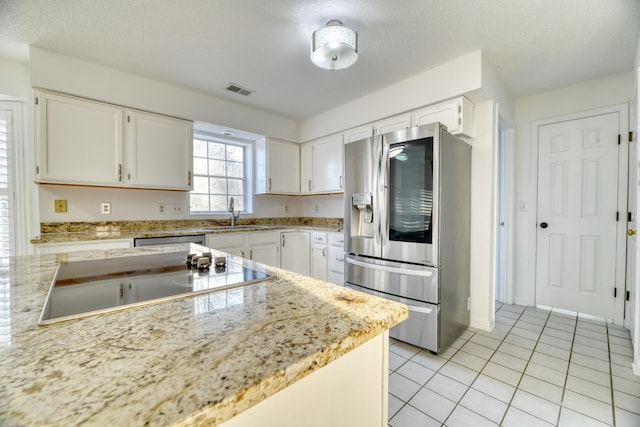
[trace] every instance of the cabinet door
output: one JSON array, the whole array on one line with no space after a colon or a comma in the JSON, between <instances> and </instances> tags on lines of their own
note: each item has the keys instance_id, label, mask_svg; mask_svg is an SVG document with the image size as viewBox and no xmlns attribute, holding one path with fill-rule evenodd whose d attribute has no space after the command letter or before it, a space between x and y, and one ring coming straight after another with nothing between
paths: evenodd
<instances>
[{"instance_id":1,"label":"cabinet door","mask_svg":"<svg viewBox=\"0 0 640 427\"><path fill-rule=\"evenodd\" d=\"M469 136L473 136L473 104L463 96L452 100L425 107L414 112L414 124L421 125L437 122L444 124L449 132L453 134L463 134Z\"/></svg>"},{"instance_id":2,"label":"cabinet door","mask_svg":"<svg viewBox=\"0 0 640 427\"><path fill-rule=\"evenodd\" d=\"M273 244L265 245L260 245L252 246L249 250L249 259L258 262L271 266L280 267L280 258L279 247L277 243Z\"/></svg>"},{"instance_id":3,"label":"cabinet door","mask_svg":"<svg viewBox=\"0 0 640 427\"><path fill-rule=\"evenodd\" d=\"M281 235L281 268L290 271L305 275L309 275L310 271L309 240L309 232L283 232Z\"/></svg>"},{"instance_id":4,"label":"cabinet door","mask_svg":"<svg viewBox=\"0 0 640 427\"><path fill-rule=\"evenodd\" d=\"M335 135L330 137L315 141L313 144L313 161L314 193L338 192L343 191L343 169L344 149L342 135Z\"/></svg>"},{"instance_id":5,"label":"cabinet door","mask_svg":"<svg viewBox=\"0 0 640 427\"><path fill-rule=\"evenodd\" d=\"M344 132L343 137L343 142L346 144L366 138L373 136L373 125L370 124L354 128Z\"/></svg>"},{"instance_id":6,"label":"cabinet door","mask_svg":"<svg viewBox=\"0 0 640 427\"><path fill-rule=\"evenodd\" d=\"M301 145L300 150L300 171L301 175L300 184L301 188L300 189L302 194L307 194L312 193L313 189L313 172L313 155L312 157L313 149L313 144L309 142Z\"/></svg>"},{"instance_id":7,"label":"cabinet door","mask_svg":"<svg viewBox=\"0 0 640 427\"><path fill-rule=\"evenodd\" d=\"M249 250L249 259L272 266L280 267L280 241L280 232L249 232L247 235L247 239Z\"/></svg>"},{"instance_id":8,"label":"cabinet door","mask_svg":"<svg viewBox=\"0 0 640 427\"><path fill-rule=\"evenodd\" d=\"M130 186L135 187L180 190L192 190L193 136L192 122L138 111L127 111L127 178L126 183Z\"/></svg>"},{"instance_id":9,"label":"cabinet door","mask_svg":"<svg viewBox=\"0 0 640 427\"><path fill-rule=\"evenodd\" d=\"M311 276L317 279L323 280L327 281L327 246L323 245L313 244L311 250Z\"/></svg>"},{"instance_id":10,"label":"cabinet door","mask_svg":"<svg viewBox=\"0 0 640 427\"><path fill-rule=\"evenodd\" d=\"M300 194L300 148L299 144L289 142L272 138L263 138L255 141L255 194Z\"/></svg>"},{"instance_id":11,"label":"cabinet door","mask_svg":"<svg viewBox=\"0 0 640 427\"><path fill-rule=\"evenodd\" d=\"M36 155L36 182L42 182L117 186L122 185L123 141L123 114L122 109L109 105L45 92L36 91L35 119Z\"/></svg>"},{"instance_id":12,"label":"cabinet door","mask_svg":"<svg viewBox=\"0 0 640 427\"><path fill-rule=\"evenodd\" d=\"M403 115L391 117L377 122L374 124L374 128L375 134L383 134L406 128L411 127L411 115L407 114L408 115Z\"/></svg>"},{"instance_id":13,"label":"cabinet door","mask_svg":"<svg viewBox=\"0 0 640 427\"><path fill-rule=\"evenodd\" d=\"M207 247L234 255L245 258L246 251L245 253L246 243L245 245L246 233L232 233L210 234L206 236L206 243Z\"/></svg>"}]
</instances>

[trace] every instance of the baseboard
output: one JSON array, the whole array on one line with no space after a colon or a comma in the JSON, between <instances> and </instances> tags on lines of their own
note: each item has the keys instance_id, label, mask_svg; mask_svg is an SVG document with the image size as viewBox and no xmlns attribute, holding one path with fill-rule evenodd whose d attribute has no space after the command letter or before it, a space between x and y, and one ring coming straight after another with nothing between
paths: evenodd
<instances>
[{"instance_id":1,"label":"baseboard","mask_svg":"<svg viewBox=\"0 0 640 427\"><path fill-rule=\"evenodd\" d=\"M640 360L638 360L633 363L632 364L632 368L633 372L636 376L640 376Z\"/></svg>"},{"instance_id":2,"label":"baseboard","mask_svg":"<svg viewBox=\"0 0 640 427\"><path fill-rule=\"evenodd\" d=\"M493 330L495 326L495 316L494 318L489 321L490 320L484 319L471 319L470 324L470 326L475 328L484 330L489 332Z\"/></svg>"},{"instance_id":3,"label":"baseboard","mask_svg":"<svg viewBox=\"0 0 640 427\"><path fill-rule=\"evenodd\" d=\"M516 297L515 299L515 303L516 305L527 306L529 305L528 298L524 297Z\"/></svg>"}]
</instances>

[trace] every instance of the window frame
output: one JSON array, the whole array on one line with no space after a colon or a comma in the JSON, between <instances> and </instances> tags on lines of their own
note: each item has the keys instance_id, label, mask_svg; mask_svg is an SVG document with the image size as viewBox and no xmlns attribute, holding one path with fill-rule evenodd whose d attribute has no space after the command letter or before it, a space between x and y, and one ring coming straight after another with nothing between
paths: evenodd
<instances>
[{"instance_id":1,"label":"window frame","mask_svg":"<svg viewBox=\"0 0 640 427\"><path fill-rule=\"evenodd\" d=\"M253 165L252 161L253 145L252 141L237 140L230 138L224 138L207 132L199 131L194 131L192 144L195 144L195 140L201 140L228 145L243 147L244 151L243 166L243 209L238 213L245 214L252 214L253 206L252 200L253 190ZM229 211L194 211L191 207L191 196L194 194L206 194L204 193L195 193L195 189L189 192L189 214L195 216L225 216L229 215ZM196 174L194 169L193 176L195 182L195 177L211 177L216 175L208 175ZM232 196L238 201L238 196L228 194L227 188L227 200ZM194 150L193 159L202 157L196 155ZM236 178L230 176L226 175L227 178Z\"/></svg>"}]
</instances>

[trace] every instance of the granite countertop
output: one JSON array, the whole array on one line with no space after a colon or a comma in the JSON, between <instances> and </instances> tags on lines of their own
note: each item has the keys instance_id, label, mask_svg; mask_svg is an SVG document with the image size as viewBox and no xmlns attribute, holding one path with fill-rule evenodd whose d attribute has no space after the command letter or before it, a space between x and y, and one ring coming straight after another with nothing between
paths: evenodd
<instances>
[{"instance_id":1,"label":"granite countertop","mask_svg":"<svg viewBox=\"0 0 640 427\"><path fill-rule=\"evenodd\" d=\"M208 220L160 221L124 221L109 223L59 223L41 224L41 234L29 240L31 244L86 241L101 240L175 236L201 234L211 234L235 232L270 231L289 229L301 229L305 230L335 232L342 231L342 221L338 219L310 218L289 218L287 222L280 218L265 218L261 219L239 220L238 225L231 227L226 220Z\"/></svg>"},{"instance_id":2,"label":"granite countertop","mask_svg":"<svg viewBox=\"0 0 640 427\"><path fill-rule=\"evenodd\" d=\"M185 245L179 248L163 246L10 258L8 269L0 269L0 281L9 303L0 307L0 425L216 425L251 407L407 318L407 306L282 270L266 267L273 279L255 284L44 326L37 324L58 261L144 255L175 250L194 250L202 247ZM244 259L245 267L265 268Z\"/></svg>"}]
</instances>

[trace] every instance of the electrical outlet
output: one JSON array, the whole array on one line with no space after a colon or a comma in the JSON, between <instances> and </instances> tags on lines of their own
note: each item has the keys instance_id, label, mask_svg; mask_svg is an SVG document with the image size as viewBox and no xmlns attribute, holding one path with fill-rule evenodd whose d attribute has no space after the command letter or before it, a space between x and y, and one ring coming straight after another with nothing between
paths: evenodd
<instances>
[{"instance_id":1,"label":"electrical outlet","mask_svg":"<svg viewBox=\"0 0 640 427\"><path fill-rule=\"evenodd\" d=\"M101 214L110 214L111 212L111 204L108 202L104 202L102 203L101 204Z\"/></svg>"},{"instance_id":2,"label":"electrical outlet","mask_svg":"<svg viewBox=\"0 0 640 427\"><path fill-rule=\"evenodd\" d=\"M180 203L173 203L173 207L172 212L174 215L182 214L183 205Z\"/></svg>"},{"instance_id":3,"label":"electrical outlet","mask_svg":"<svg viewBox=\"0 0 640 427\"><path fill-rule=\"evenodd\" d=\"M67 212L67 200L63 199L59 200L59 199L55 200L54 201L54 212L58 213L62 213Z\"/></svg>"},{"instance_id":4,"label":"electrical outlet","mask_svg":"<svg viewBox=\"0 0 640 427\"><path fill-rule=\"evenodd\" d=\"M319 211L319 205L316 204L315 207L315 212L318 213Z\"/></svg>"},{"instance_id":5,"label":"electrical outlet","mask_svg":"<svg viewBox=\"0 0 640 427\"><path fill-rule=\"evenodd\" d=\"M165 214L166 212L166 203L162 202L158 203L158 213L161 214Z\"/></svg>"},{"instance_id":6,"label":"electrical outlet","mask_svg":"<svg viewBox=\"0 0 640 427\"><path fill-rule=\"evenodd\" d=\"M288 205L284 204L286 205L283 205L283 212L286 213L288 212Z\"/></svg>"}]
</instances>

